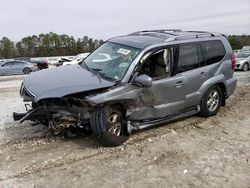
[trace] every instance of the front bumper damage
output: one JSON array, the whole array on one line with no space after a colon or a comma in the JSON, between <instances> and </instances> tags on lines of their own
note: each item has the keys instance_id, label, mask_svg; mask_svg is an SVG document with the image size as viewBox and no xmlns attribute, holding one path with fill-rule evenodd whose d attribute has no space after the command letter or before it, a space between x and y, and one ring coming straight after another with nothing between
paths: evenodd
<instances>
[{"instance_id":1,"label":"front bumper damage","mask_svg":"<svg viewBox=\"0 0 250 188\"><path fill-rule=\"evenodd\" d=\"M26 112L22 113L13 112L13 117L14 121L20 121L20 123L24 122L25 120L29 120L29 117L33 115L32 114L37 110L35 109L31 109Z\"/></svg>"},{"instance_id":2,"label":"front bumper damage","mask_svg":"<svg viewBox=\"0 0 250 188\"><path fill-rule=\"evenodd\" d=\"M83 100L71 97L64 97L66 98L45 99L36 103L32 102L30 109L26 108L27 112L21 113L13 112L13 117L14 121L19 121L21 124L25 121L32 121L36 123L45 125L55 133L56 135L68 129L76 128L89 129L89 125L90 113L92 108L85 102Z\"/></svg>"}]
</instances>

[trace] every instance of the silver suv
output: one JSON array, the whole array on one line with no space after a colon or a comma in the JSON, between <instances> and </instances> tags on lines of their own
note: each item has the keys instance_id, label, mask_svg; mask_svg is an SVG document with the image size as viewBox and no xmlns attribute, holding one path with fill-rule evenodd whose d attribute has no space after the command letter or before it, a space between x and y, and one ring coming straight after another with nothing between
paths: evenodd
<instances>
[{"instance_id":1,"label":"silver suv","mask_svg":"<svg viewBox=\"0 0 250 188\"><path fill-rule=\"evenodd\" d=\"M233 75L236 62L234 54L228 41L224 35L214 33L195 31L167 30L152 30L136 32L125 36L113 38L107 41L77 65L73 65L51 69L31 74L23 81L20 92L24 100L32 102L32 106L24 113L13 113L14 120L24 121L29 120L41 123L47 126L57 134L72 133L76 129L87 130L97 136L103 146L115 146L120 145L128 139L129 134L138 130L169 122L176 119L196 114L206 117L216 115L221 106L225 106L226 100L235 91L237 80Z\"/></svg>"}]
</instances>

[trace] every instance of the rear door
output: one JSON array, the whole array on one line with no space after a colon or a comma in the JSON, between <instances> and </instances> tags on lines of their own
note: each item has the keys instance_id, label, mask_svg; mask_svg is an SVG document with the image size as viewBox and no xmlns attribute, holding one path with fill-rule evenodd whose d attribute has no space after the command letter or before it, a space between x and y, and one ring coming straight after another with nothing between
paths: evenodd
<instances>
[{"instance_id":1,"label":"rear door","mask_svg":"<svg viewBox=\"0 0 250 188\"><path fill-rule=\"evenodd\" d=\"M178 76L183 76L186 82L186 83L183 88L183 92L185 96L185 107L186 109L194 106L199 104L200 102L200 98L199 89L203 83L207 80L208 76L208 69L204 66L204 58L202 52L201 47L199 43L185 43L187 44L182 44L178 45L178 58L177 63L175 67L175 74Z\"/></svg>"},{"instance_id":2,"label":"rear door","mask_svg":"<svg viewBox=\"0 0 250 188\"><path fill-rule=\"evenodd\" d=\"M14 67L13 67L16 75L17 74L22 74L23 72L24 64L25 66L24 62L18 61L14 61Z\"/></svg>"}]
</instances>

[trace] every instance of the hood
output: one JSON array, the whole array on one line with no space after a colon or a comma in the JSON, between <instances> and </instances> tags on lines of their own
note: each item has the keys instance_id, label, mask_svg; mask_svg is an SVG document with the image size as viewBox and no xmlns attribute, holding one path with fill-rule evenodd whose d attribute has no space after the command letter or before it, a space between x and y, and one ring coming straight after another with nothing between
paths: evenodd
<instances>
[{"instance_id":1,"label":"hood","mask_svg":"<svg viewBox=\"0 0 250 188\"><path fill-rule=\"evenodd\" d=\"M47 98L52 98L61 97L67 95L81 92L110 87L114 85L115 83L103 79L99 77L99 78L91 72L90 72L83 68L79 65L70 65L68 66L60 66L62 67L48 69L35 72L26 77L23 82L27 90L35 97L35 101L39 101L40 99Z\"/></svg>"},{"instance_id":2,"label":"hood","mask_svg":"<svg viewBox=\"0 0 250 188\"><path fill-rule=\"evenodd\" d=\"M236 62L238 63L242 63L246 61L246 58L236 58Z\"/></svg>"}]
</instances>

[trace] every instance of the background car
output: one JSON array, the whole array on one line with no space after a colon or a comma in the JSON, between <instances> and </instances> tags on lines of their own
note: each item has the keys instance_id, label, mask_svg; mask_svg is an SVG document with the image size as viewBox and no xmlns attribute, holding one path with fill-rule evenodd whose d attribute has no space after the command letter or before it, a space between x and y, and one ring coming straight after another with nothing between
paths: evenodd
<instances>
[{"instance_id":1,"label":"background car","mask_svg":"<svg viewBox=\"0 0 250 188\"><path fill-rule=\"evenodd\" d=\"M236 65L235 69L237 70L241 70L245 71L249 70L250 66L250 54L249 52L247 53L236 53Z\"/></svg>"},{"instance_id":2,"label":"background car","mask_svg":"<svg viewBox=\"0 0 250 188\"><path fill-rule=\"evenodd\" d=\"M40 61L37 60L35 61L31 61L31 63L36 64L39 70L50 68L49 67L47 60L38 60Z\"/></svg>"},{"instance_id":3,"label":"background car","mask_svg":"<svg viewBox=\"0 0 250 188\"><path fill-rule=\"evenodd\" d=\"M16 60L12 60L14 61L9 61L1 64L0 67L0 75L5 75L22 74L30 74L32 72L39 70L36 64L31 63L26 61Z\"/></svg>"},{"instance_id":4,"label":"background car","mask_svg":"<svg viewBox=\"0 0 250 188\"><path fill-rule=\"evenodd\" d=\"M78 54L75 59L71 60L73 61L64 62L63 65L64 66L68 65L77 64L79 63L89 55L91 53L80 53L82 54Z\"/></svg>"}]
</instances>

